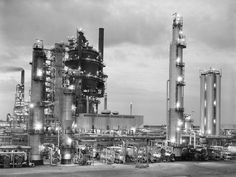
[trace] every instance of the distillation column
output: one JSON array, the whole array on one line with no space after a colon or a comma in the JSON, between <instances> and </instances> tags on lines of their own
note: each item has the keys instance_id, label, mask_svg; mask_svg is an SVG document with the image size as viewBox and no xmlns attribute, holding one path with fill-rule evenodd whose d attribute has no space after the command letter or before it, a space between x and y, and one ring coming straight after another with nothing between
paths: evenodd
<instances>
[{"instance_id":1,"label":"distillation column","mask_svg":"<svg viewBox=\"0 0 236 177\"><path fill-rule=\"evenodd\" d=\"M31 84L31 97L30 110L29 131L29 144L31 147L31 160L37 165L42 165L43 163L43 158L42 160L40 153L41 149L41 135L43 132L44 109L43 105L44 95L44 66L46 58L45 53L43 49L43 42L38 40L34 45L33 50L32 68L31 79L32 77Z\"/></svg>"},{"instance_id":2,"label":"distillation column","mask_svg":"<svg viewBox=\"0 0 236 177\"><path fill-rule=\"evenodd\" d=\"M73 96L73 90L72 90L69 88L64 88L63 91L63 96L62 115L62 142L63 140L62 149L62 156L61 163L64 164L70 164L71 162L72 157L71 154L71 145L72 141L71 137L72 131L72 127L73 119L72 114Z\"/></svg>"},{"instance_id":3,"label":"distillation column","mask_svg":"<svg viewBox=\"0 0 236 177\"><path fill-rule=\"evenodd\" d=\"M167 108L168 112L167 123L167 139L174 143L180 144L180 138L184 123L184 88L185 84L184 79L184 71L183 52L183 48L186 48L185 36L183 34L183 18L178 14L174 14L174 16L172 28L172 41L170 45L170 51L169 70L169 74L168 89L167 93L168 96L167 101L168 99Z\"/></svg>"},{"instance_id":4,"label":"distillation column","mask_svg":"<svg viewBox=\"0 0 236 177\"><path fill-rule=\"evenodd\" d=\"M201 84L200 91L200 113L201 111L200 118L200 124L201 134L206 135L218 135L220 134L221 114L221 73L219 70L211 69L206 71L202 71L200 75L200 86Z\"/></svg>"},{"instance_id":5,"label":"distillation column","mask_svg":"<svg viewBox=\"0 0 236 177\"><path fill-rule=\"evenodd\" d=\"M60 122L60 127L56 127L59 128L57 129L62 128L62 133L61 152L61 164L70 164L71 162L71 148L72 138L71 140L72 128L73 118L72 113L72 109L74 93L74 87L73 83L70 82L71 79L64 77L64 68L63 61L65 53L65 44L61 43L56 43L55 46L54 50L55 54L54 53L55 59L55 109L55 113L54 113L57 121ZM59 130L56 132L59 133Z\"/></svg>"},{"instance_id":6,"label":"distillation column","mask_svg":"<svg viewBox=\"0 0 236 177\"><path fill-rule=\"evenodd\" d=\"M61 126L62 120L62 116L63 110L62 112L63 95L63 91L62 87L63 83L62 79L63 73L63 62L65 51L64 44L62 43L56 43L54 49L53 48L53 52L55 59L55 95L54 110L54 114L56 121L60 122L60 126ZM58 128L60 127L55 127Z\"/></svg>"}]
</instances>

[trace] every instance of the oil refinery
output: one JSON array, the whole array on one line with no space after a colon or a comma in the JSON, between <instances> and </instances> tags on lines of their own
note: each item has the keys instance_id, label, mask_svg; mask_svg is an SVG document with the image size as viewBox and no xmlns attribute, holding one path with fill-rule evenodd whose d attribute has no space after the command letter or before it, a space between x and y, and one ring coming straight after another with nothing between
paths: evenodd
<instances>
[{"instance_id":1,"label":"oil refinery","mask_svg":"<svg viewBox=\"0 0 236 177\"><path fill-rule=\"evenodd\" d=\"M190 113L185 112L184 99L185 73L185 65L183 57L183 51L186 47L186 41L183 32L183 17L176 13L173 15L172 32L172 39L169 54L169 78L167 82L166 100L167 114L166 125L144 125L144 115L134 115L132 111L132 103L130 103L130 114L126 115L108 109L106 83L109 77L104 72L105 62L104 49L104 28L99 28L98 37L98 49L94 48L89 42L84 31L76 29L76 37L70 37L67 42L55 43L53 48L45 48L43 40L38 40L33 44L32 61L29 61L31 66L31 74L30 101L25 100L25 70L20 68L21 81L16 87L15 102L12 114L8 114L6 120L0 122L0 166L4 168L50 164L55 165L71 164L88 165L95 161L99 161L103 163L135 163L137 167L148 167L148 163L161 162L169 162L177 160L218 160L233 159L236 154L235 148L236 138L235 129L221 129L220 105L221 93L220 85L222 72L211 69L200 74L201 86L200 92L201 118L201 126L195 125ZM104 109L99 113L99 105L104 98Z\"/></svg>"}]
</instances>

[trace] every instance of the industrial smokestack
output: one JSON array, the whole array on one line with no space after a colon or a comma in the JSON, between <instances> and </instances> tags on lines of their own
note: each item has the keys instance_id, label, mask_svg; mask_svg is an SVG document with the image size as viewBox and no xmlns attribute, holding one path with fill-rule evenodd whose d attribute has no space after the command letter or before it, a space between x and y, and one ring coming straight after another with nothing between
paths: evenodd
<instances>
[{"instance_id":1,"label":"industrial smokestack","mask_svg":"<svg viewBox=\"0 0 236 177\"><path fill-rule=\"evenodd\" d=\"M103 60L104 46L104 28L99 28L99 38L98 49L101 55L102 60Z\"/></svg>"},{"instance_id":2,"label":"industrial smokestack","mask_svg":"<svg viewBox=\"0 0 236 177\"><path fill-rule=\"evenodd\" d=\"M104 110L107 110L107 93L105 93L104 96Z\"/></svg>"},{"instance_id":3,"label":"industrial smokestack","mask_svg":"<svg viewBox=\"0 0 236 177\"><path fill-rule=\"evenodd\" d=\"M21 85L24 85L25 77L25 72L23 68L21 71Z\"/></svg>"},{"instance_id":4,"label":"industrial smokestack","mask_svg":"<svg viewBox=\"0 0 236 177\"><path fill-rule=\"evenodd\" d=\"M130 115L132 115L132 101L130 104Z\"/></svg>"}]
</instances>

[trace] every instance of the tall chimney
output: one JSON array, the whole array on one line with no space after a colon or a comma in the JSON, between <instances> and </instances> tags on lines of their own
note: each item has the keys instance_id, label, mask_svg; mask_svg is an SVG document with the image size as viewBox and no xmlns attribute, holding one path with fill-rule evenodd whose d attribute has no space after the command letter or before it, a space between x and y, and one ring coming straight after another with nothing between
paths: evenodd
<instances>
[{"instance_id":1,"label":"tall chimney","mask_svg":"<svg viewBox=\"0 0 236 177\"><path fill-rule=\"evenodd\" d=\"M132 101L130 104L130 115L132 115Z\"/></svg>"},{"instance_id":2,"label":"tall chimney","mask_svg":"<svg viewBox=\"0 0 236 177\"><path fill-rule=\"evenodd\" d=\"M104 46L104 28L99 28L99 38L98 49L101 54L101 57L103 61Z\"/></svg>"},{"instance_id":3,"label":"tall chimney","mask_svg":"<svg viewBox=\"0 0 236 177\"><path fill-rule=\"evenodd\" d=\"M104 110L107 110L107 93L105 93L104 96Z\"/></svg>"},{"instance_id":4,"label":"tall chimney","mask_svg":"<svg viewBox=\"0 0 236 177\"><path fill-rule=\"evenodd\" d=\"M21 85L24 85L25 77L25 72L23 68L21 71Z\"/></svg>"}]
</instances>

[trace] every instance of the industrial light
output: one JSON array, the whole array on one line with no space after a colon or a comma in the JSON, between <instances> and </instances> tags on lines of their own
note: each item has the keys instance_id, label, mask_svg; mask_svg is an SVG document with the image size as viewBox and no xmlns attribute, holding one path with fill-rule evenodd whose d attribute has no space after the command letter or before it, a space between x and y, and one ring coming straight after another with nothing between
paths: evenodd
<instances>
[{"instance_id":1,"label":"industrial light","mask_svg":"<svg viewBox=\"0 0 236 177\"><path fill-rule=\"evenodd\" d=\"M208 134L211 134L211 130L208 130Z\"/></svg>"},{"instance_id":2,"label":"industrial light","mask_svg":"<svg viewBox=\"0 0 236 177\"><path fill-rule=\"evenodd\" d=\"M179 63L180 63L180 57L177 57L176 62Z\"/></svg>"},{"instance_id":3,"label":"industrial light","mask_svg":"<svg viewBox=\"0 0 236 177\"><path fill-rule=\"evenodd\" d=\"M35 130L41 130L42 128L42 124L38 122L35 124Z\"/></svg>"},{"instance_id":4,"label":"industrial light","mask_svg":"<svg viewBox=\"0 0 236 177\"><path fill-rule=\"evenodd\" d=\"M42 77L43 76L43 72L42 69L37 69L36 75L38 76L36 77Z\"/></svg>"},{"instance_id":5,"label":"industrial light","mask_svg":"<svg viewBox=\"0 0 236 177\"><path fill-rule=\"evenodd\" d=\"M70 85L68 88L68 89L73 90L75 89L75 86L74 85Z\"/></svg>"},{"instance_id":6,"label":"industrial light","mask_svg":"<svg viewBox=\"0 0 236 177\"><path fill-rule=\"evenodd\" d=\"M182 120L178 120L177 124L178 126L182 126L183 125L183 121Z\"/></svg>"},{"instance_id":7,"label":"industrial light","mask_svg":"<svg viewBox=\"0 0 236 177\"><path fill-rule=\"evenodd\" d=\"M30 103L29 106L29 108L34 108L34 104L32 103Z\"/></svg>"},{"instance_id":8,"label":"industrial light","mask_svg":"<svg viewBox=\"0 0 236 177\"><path fill-rule=\"evenodd\" d=\"M170 141L171 143L175 143L175 138L173 136Z\"/></svg>"},{"instance_id":9,"label":"industrial light","mask_svg":"<svg viewBox=\"0 0 236 177\"><path fill-rule=\"evenodd\" d=\"M216 124L216 119L213 119L213 123Z\"/></svg>"},{"instance_id":10,"label":"industrial light","mask_svg":"<svg viewBox=\"0 0 236 177\"><path fill-rule=\"evenodd\" d=\"M72 140L69 136L67 139L67 143L70 145L72 142Z\"/></svg>"},{"instance_id":11,"label":"industrial light","mask_svg":"<svg viewBox=\"0 0 236 177\"><path fill-rule=\"evenodd\" d=\"M213 102L214 106L216 106L216 100Z\"/></svg>"},{"instance_id":12,"label":"industrial light","mask_svg":"<svg viewBox=\"0 0 236 177\"><path fill-rule=\"evenodd\" d=\"M131 130L134 134L136 132L136 128L135 127L131 127L130 131Z\"/></svg>"},{"instance_id":13,"label":"industrial light","mask_svg":"<svg viewBox=\"0 0 236 177\"><path fill-rule=\"evenodd\" d=\"M185 120L189 121L191 118L191 116L187 116L185 119Z\"/></svg>"},{"instance_id":14,"label":"industrial light","mask_svg":"<svg viewBox=\"0 0 236 177\"><path fill-rule=\"evenodd\" d=\"M178 76L177 81L179 82L183 81L183 78L180 76Z\"/></svg>"},{"instance_id":15,"label":"industrial light","mask_svg":"<svg viewBox=\"0 0 236 177\"><path fill-rule=\"evenodd\" d=\"M44 145L39 145L39 150L42 151L46 148L45 147Z\"/></svg>"},{"instance_id":16,"label":"industrial light","mask_svg":"<svg viewBox=\"0 0 236 177\"><path fill-rule=\"evenodd\" d=\"M65 153L64 158L66 159L70 159L71 158L71 154L69 153Z\"/></svg>"},{"instance_id":17,"label":"industrial light","mask_svg":"<svg viewBox=\"0 0 236 177\"><path fill-rule=\"evenodd\" d=\"M71 108L74 112L76 110L76 106L73 104L72 103L72 108Z\"/></svg>"},{"instance_id":18,"label":"industrial light","mask_svg":"<svg viewBox=\"0 0 236 177\"><path fill-rule=\"evenodd\" d=\"M180 128L178 127L175 129L178 131L180 131Z\"/></svg>"},{"instance_id":19,"label":"industrial light","mask_svg":"<svg viewBox=\"0 0 236 177\"><path fill-rule=\"evenodd\" d=\"M176 108L180 108L180 103L178 101L176 104Z\"/></svg>"}]
</instances>

